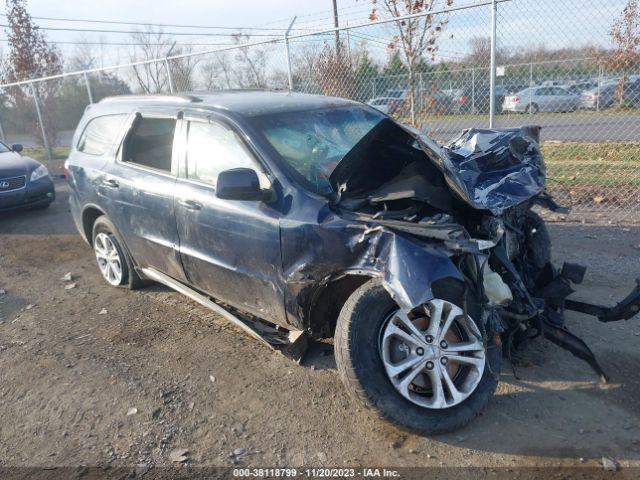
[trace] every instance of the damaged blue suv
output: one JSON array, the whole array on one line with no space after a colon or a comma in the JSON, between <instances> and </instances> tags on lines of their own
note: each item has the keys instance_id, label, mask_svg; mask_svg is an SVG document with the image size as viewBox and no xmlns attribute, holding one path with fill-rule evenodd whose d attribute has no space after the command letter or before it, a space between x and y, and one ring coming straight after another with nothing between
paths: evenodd
<instances>
[{"instance_id":1,"label":"damaged blue suv","mask_svg":"<svg viewBox=\"0 0 640 480\"><path fill-rule=\"evenodd\" d=\"M584 275L583 266L565 263L560 269L550 264L550 240L544 223L531 207L560 209L545 191L545 168L538 144L539 127L492 130L470 129L445 147L368 106L344 99L280 92L232 91L178 96L126 96L109 98L88 107L77 129L67 164L71 210L78 230L93 249L101 275L112 286L137 288L152 280L167 285L214 310L263 343L299 361L310 338L333 338L338 371L352 397L377 415L405 429L427 434L455 430L474 418L489 401L497 385L502 356L517 353L529 339L540 334L588 362L605 381L606 377L589 348L563 326L565 309L574 309L606 321L631 318L640 308L640 286L612 309L567 299Z\"/></svg>"}]
</instances>

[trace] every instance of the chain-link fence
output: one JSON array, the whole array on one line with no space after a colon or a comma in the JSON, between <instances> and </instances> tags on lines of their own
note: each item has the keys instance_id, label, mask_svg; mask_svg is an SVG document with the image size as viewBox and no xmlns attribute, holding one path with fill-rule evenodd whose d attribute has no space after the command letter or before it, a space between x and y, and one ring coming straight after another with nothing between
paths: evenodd
<instances>
[{"instance_id":1,"label":"chain-link fence","mask_svg":"<svg viewBox=\"0 0 640 480\"><path fill-rule=\"evenodd\" d=\"M640 223L640 52L619 66L611 60L623 54L624 42L613 42L613 23L622 18L628 0L571 0L563 2L544 0L435 1L432 11L396 18L379 7L374 21L364 18L360 25L317 32L293 31L287 35L258 42L246 42L206 52L176 54L108 68L53 76L39 75L17 85L0 85L0 132L8 143L49 146L52 164L65 156L75 127L87 105L110 95L134 93L163 93L245 88L281 89L346 97L367 103L401 121L415 125L445 144L470 127L504 127L534 124L542 126L542 148L546 158L549 189L562 204L573 207L569 220ZM424 32L424 36L407 42L403 35Z\"/></svg>"}]
</instances>

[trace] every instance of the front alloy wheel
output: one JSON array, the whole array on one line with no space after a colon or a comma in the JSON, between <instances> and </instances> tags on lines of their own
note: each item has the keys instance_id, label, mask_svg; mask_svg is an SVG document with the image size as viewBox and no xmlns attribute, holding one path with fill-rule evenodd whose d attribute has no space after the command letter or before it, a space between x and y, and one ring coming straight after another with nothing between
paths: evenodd
<instances>
[{"instance_id":1,"label":"front alloy wheel","mask_svg":"<svg viewBox=\"0 0 640 480\"><path fill-rule=\"evenodd\" d=\"M471 311L466 314L459 306L463 304L462 294L464 286L456 294L457 286L444 292L437 298L410 312L402 311L379 281L371 280L363 285L350 296L341 311L338 319L334 344L338 372L350 395L359 403L381 418L401 428L427 435L446 432L460 428L476 417L489 401L496 388L501 365L501 346L491 338L484 342L475 319L481 318L481 311Z\"/></svg>"},{"instance_id":2,"label":"front alloy wheel","mask_svg":"<svg viewBox=\"0 0 640 480\"><path fill-rule=\"evenodd\" d=\"M99 268L105 280L113 286L117 286L121 285L123 278L123 261L117 248L114 242L109 234L103 232L97 234L94 240L94 250Z\"/></svg>"},{"instance_id":3,"label":"front alloy wheel","mask_svg":"<svg viewBox=\"0 0 640 480\"><path fill-rule=\"evenodd\" d=\"M483 374L485 365L485 352L480 333L474 322L457 306L445 300L433 299L424 308L424 314L412 320L404 312L397 310L390 315L383 329L379 348L385 370L392 384L403 397L420 406L432 409L440 409L455 406L466 400L479 384Z\"/></svg>"}]
</instances>

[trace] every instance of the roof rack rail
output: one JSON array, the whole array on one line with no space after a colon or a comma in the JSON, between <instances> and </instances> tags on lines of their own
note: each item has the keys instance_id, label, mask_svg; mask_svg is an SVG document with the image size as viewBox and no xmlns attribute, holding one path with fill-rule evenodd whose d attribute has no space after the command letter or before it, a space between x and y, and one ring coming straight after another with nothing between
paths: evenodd
<instances>
[{"instance_id":1,"label":"roof rack rail","mask_svg":"<svg viewBox=\"0 0 640 480\"><path fill-rule=\"evenodd\" d=\"M154 94L150 95L125 95L111 96L101 99L99 103L127 102L134 101L162 101L169 102L192 103L202 102L202 99L193 95L185 95Z\"/></svg>"},{"instance_id":2,"label":"roof rack rail","mask_svg":"<svg viewBox=\"0 0 640 480\"><path fill-rule=\"evenodd\" d=\"M249 92L269 92L274 91L274 89L268 88L259 88L249 87L247 88L214 88L209 90L197 91L188 92L186 95L205 95L221 93L226 93Z\"/></svg>"}]
</instances>

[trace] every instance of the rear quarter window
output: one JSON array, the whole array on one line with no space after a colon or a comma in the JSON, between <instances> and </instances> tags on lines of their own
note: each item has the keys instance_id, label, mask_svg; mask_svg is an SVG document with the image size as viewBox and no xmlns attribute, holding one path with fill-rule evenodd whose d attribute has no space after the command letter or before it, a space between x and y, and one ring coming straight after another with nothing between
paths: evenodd
<instances>
[{"instance_id":1,"label":"rear quarter window","mask_svg":"<svg viewBox=\"0 0 640 480\"><path fill-rule=\"evenodd\" d=\"M175 118L165 118L141 117L128 135L124 150L123 161L145 167L170 173L172 170L172 151L174 135L176 124Z\"/></svg>"},{"instance_id":2,"label":"rear quarter window","mask_svg":"<svg viewBox=\"0 0 640 480\"><path fill-rule=\"evenodd\" d=\"M89 121L80 137L77 146L78 151L91 155L102 155L107 152L117 139L117 135L124 120L127 116L126 114L116 114L97 117Z\"/></svg>"}]
</instances>

